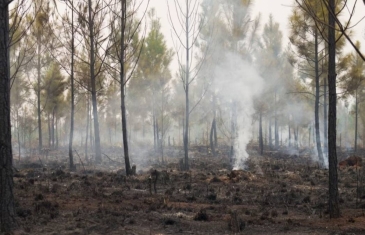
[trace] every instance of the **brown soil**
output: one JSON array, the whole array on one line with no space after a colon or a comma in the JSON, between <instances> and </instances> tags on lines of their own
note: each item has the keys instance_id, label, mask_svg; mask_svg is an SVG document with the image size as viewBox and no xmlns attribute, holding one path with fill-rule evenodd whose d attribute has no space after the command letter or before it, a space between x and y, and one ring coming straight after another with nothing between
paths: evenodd
<instances>
[{"instance_id":1,"label":"brown soil","mask_svg":"<svg viewBox=\"0 0 365 235\"><path fill-rule=\"evenodd\" d=\"M158 164L151 155L148 162L137 167L137 176L126 177L116 150L111 151L103 164L97 166L84 162L79 164L76 172L70 172L66 169L67 157L55 151L50 153L47 159L43 156L28 157L18 164L14 179L17 214L19 228L15 234L67 234L71 235L86 234L271 234L365 234L365 198L364 173L361 167L347 167L339 171L339 183L341 218L330 220L327 209L328 171L313 163L305 151L297 155L288 155L285 151L275 152L268 152L262 157L250 152L250 159L247 163L247 170L229 170L229 160L224 149L219 152L219 157L215 158L210 157L206 147L192 147L191 171L185 172L179 171L179 160L183 155L182 151L174 149L166 150L167 163ZM159 173L155 194L150 175L151 169L156 169Z\"/></svg>"}]
</instances>

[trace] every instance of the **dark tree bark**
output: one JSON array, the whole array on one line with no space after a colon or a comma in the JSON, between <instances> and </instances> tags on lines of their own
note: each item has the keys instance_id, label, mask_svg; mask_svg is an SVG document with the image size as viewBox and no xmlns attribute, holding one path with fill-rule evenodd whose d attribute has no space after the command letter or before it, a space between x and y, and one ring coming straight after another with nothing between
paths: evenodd
<instances>
[{"instance_id":1,"label":"dark tree bark","mask_svg":"<svg viewBox=\"0 0 365 235\"><path fill-rule=\"evenodd\" d=\"M272 125L271 121L271 117L270 116L269 123L269 147L271 151L273 147L272 142L272 128L270 127L272 127L271 123Z\"/></svg>"},{"instance_id":2,"label":"dark tree bark","mask_svg":"<svg viewBox=\"0 0 365 235\"><path fill-rule=\"evenodd\" d=\"M153 134L154 146L154 150L157 151L158 141L157 136L156 121L157 123L156 119L156 115L155 100L155 94L153 90L153 98L152 107L153 129Z\"/></svg>"},{"instance_id":3,"label":"dark tree bark","mask_svg":"<svg viewBox=\"0 0 365 235\"><path fill-rule=\"evenodd\" d=\"M51 131L52 145L53 150L55 147L55 109L54 107L52 112L51 127Z\"/></svg>"},{"instance_id":4,"label":"dark tree bark","mask_svg":"<svg viewBox=\"0 0 365 235\"><path fill-rule=\"evenodd\" d=\"M19 110L17 107L16 111L17 119L17 137L18 145L19 159L19 163L20 165L21 153L21 148L20 133L20 125L19 114Z\"/></svg>"},{"instance_id":5,"label":"dark tree bark","mask_svg":"<svg viewBox=\"0 0 365 235\"><path fill-rule=\"evenodd\" d=\"M90 71L91 89L92 101L93 111L94 131L95 143L94 141L95 153L95 162L99 164L102 160L101 156L100 135L99 129L98 114L97 101L96 86L95 65L95 49L94 26L92 14L92 2L93 1L89 0L89 15L88 20L89 26L88 24L90 36L89 34L90 42Z\"/></svg>"},{"instance_id":6,"label":"dark tree bark","mask_svg":"<svg viewBox=\"0 0 365 235\"><path fill-rule=\"evenodd\" d=\"M213 119L210 132L210 146L212 153L213 157L216 157L215 147L214 140L214 126L215 120Z\"/></svg>"},{"instance_id":7,"label":"dark tree bark","mask_svg":"<svg viewBox=\"0 0 365 235\"><path fill-rule=\"evenodd\" d=\"M267 121L265 121L264 130L264 144L266 147L267 143Z\"/></svg>"},{"instance_id":8,"label":"dark tree bark","mask_svg":"<svg viewBox=\"0 0 365 235\"><path fill-rule=\"evenodd\" d=\"M329 175L329 213L331 218L338 218L340 215L339 203L338 186L337 158L336 143L336 107L337 103L336 84L336 49L335 26L335 0L329 0L329 16L328 23L329 21L328 34L328 59L329 57L328 66L329 106L328 127L328 145Z\"/></svg>"},{"instance_id":9,"label":"dark tree bark","mask_svg":"<svg viewBox=\"0 0 365 235\"><path fill-rule=\"evenodd\" d=\"M156 118L156 139L157 143L156 141L157 145L157 149L161 148L160 147L160 135L159 134L160 130L158 129L160 129L158 124L158 120Z\"/></svg>"},{"instance_id":10,"label":"dark tree bark","mask_svg":"<svg viewBox=\"0 0 365 235\"><path fill-rule=\"evenodd\" d=\"M15 226L15 215L13 189L13 165L11 134L11 125L10 116L11 112L10 105L10 69L9 46L9 23L8 0L1 0L0 3L0 108L0 163L0 232L9 233Z\"/></svg>"},{"instance_id":11,"label":"dark tree bark","mask_svg":"<svg viewBox=\"0 0 365 235\"><path fill-rule=\"evenodd\" d=\"M212 106L213 118L210 133L210 146L212 153L213 157L216 157L216 152L217 144L217 138L216 121L216 98L215 94L213 94L212 101Z\"/></svg>"},{"instance_id":12,"label":"dark tree bark","mask_svg":"<svg viewBox=\"0 0 365 235\"><path fill-rule=\"evenodd\" d=\"M70 171L74 171L75 169L74 163L73 160L73 143L74 123L75 102L74 89L74 53L75 55L74 49L75 51L74 44L74 17L73 0L71 2L71 30L71 74L70 78L71 86L71 109L70 126L69 147L69 165Z\"/></svg>"},{"instance_id":13,"label":"dark tree bark","mask_svg":"<svg viewBox=\"0 0 365 235\"><path fill-rule=\"evenodd\" d=\"M357 148L358 132L358 89L356 89L355 92L355 128L354 149L355 153L357 152Z\"/></svg>"},{"instance_id":14,"label":"dark tree bark","mask_svg":"<svg viewBox=\"0 0 365 235\"><path fill-rule=\"evenodd\" d=\"M189 118L190 114L189 101L189 96L190 74L190 56L189 31L190 33L189 24L190 11L189 8L189 1L186 1L185 25L186 39L186 46L185 44L186 52L186 64L185 73L186 75L184 87L185 87L185 122L184 143L184 148L185 162L184 160L185 166L184 165L185 169L187 172L189 169L189 156L188 152L189 150Z\"/></svg>"},{"instance_id":15,"label":"dark tree bark","mask_svg":"<svg viewBox=\"0 0 365 235\"><path fill-rule=\"evenodd\" d=\"M37 107L38 127L38 152L41 153L42 147L42 134L41 115L41 106L40 108L41 103L40 99L41 93L41 55L42 47L41 36L38 32L37 39Z\"/></svg>"},{"instance_id":16,"label":"dark tree bark","mask_svg":"<svg viewBox=\"0 0 365 235\"><path fill-rule=\"evenodd\" d=\"M288 130L288 134L289 138L288 136L288 143L289 141L288 146L291 147L291 130L290 121L289 119Z\"/></svg>"},{"instance_id":17,"label":"dark tree bark","mask_svg":"<svg viewBox=\"0 0 365 235\"><path fill-rule=\"evenodd\" d=\"M298 125L295 129L294 127L295 141L295 147L298 148L299 148L299 129Z\"/></svg>"},{"instance_id":18,"label":"dark tree bark","mask_svg":"<svg viewBox=\"0 0 365 235\"><path fill-rule=\"evenodd\" d=\"M314 34L315 40L315 45L314 43L315 49L315 123L316 143L317 151L319 160L321 165L323 166L324 164L323 152L322 151L320 135L319 118L319 99L320 97L319 70L318 47L318 30L319 29L315 28L315 36Z\"/></svg>"},{"instance_id":19,"label":"dark tree bark","mask_svg":"<svg viewBox=\"0 0 365 235\"><path fill-rule=\"evenodd\" d=\"M327 82L325 78L324 80L324 86L323 103L323 111L324 113L323 118L324 124L323 122L324 136L323 142L324 144L324 153L327 154L328 154L328 111L327 106L328 108L327 99Z\"/></svg>"},{"instance_id":20,"label":"dark tree bark","mask_svg":"<svg viewBox=\"0 0 365 235\"><path fill-rule=\"evenodd\" d=\"M58 130L58 118L56 115L55 126L55 147L57 150L59 145Z\"/></svg>"},{"instance_id":21,"label":"dark tree bark","mask_svg":"<svg viewBox=\"0 0 365 235\"><path fill-rule=\"evenodd\" d=\"M122 13L121 22L121 26L122 26L121 30L120 63L120 68L121 66L120 73L121 104L122 124L123 144L125 163L126 175L130 175L132 174L132 170L130 165L129 152L128 146L127 123L126 117L125 96L125 88L126 84L125 71L124 62L125 64L125 35L127 16L127 5L126 0L122 0L121 9Z\"/></svg>"},{"instance_id":22,"label":"dark tree bark","mask_svg":"<svg viewBox=\"0 0 365 235\"><path fill-rule=\"evenodd\" d=\"M263 155L263 140L262 125L262 112L260 112L259 121L259 143L260 151L260 155Z\"/></svg>"},{"instance_id":23,"label":"dark tree bark","mask_svg":"<svg viewBox=\"0 0 365 235\"><path fill-rule=\"evenodd\" d=\"M234 158L235 160L235 154L236 150L235 149L236 133L237 115L236 104L234 100L232 103L231 126L231 149L230 156L231 162Z\"/></svg>"},{"instance_id":24,"label":"dark tree bark","mask_svg":"<svg viewBox=\"0 0 365 235\"><path fill-rule=\"evenodd\" d=\"M274 110L275 108L274 115L274 131L275 145L275 149L278 149L279 143L278 131L277 116L277 109L276 105L277 93L275 90L274 101Z\"/></svg>"},{"instance_id":25,"label":"dark tree bark","mask_svg":"<svg viewBox=\"0 0 365 235\"><path fill-rule=\"evenodd\" d=\"M51 114L48 114L47 119L48 133L48 146L50 149L51 145L51 138L52 140L51 135L52 137L51 130L50 115Z\"/></svg>"},{"instance_id":26,"label":"dark tree bark","mask_svg":"<svg viewBox=\"0 0 365 235\"><path fill-rule=\"evenodd\" d=\"M87 95L87 115L86 128L85 145L85 158L87 162L88 160L88 145L89 131L90 115L90 108L89 99L89 95Z\"/></svg>"}]
</instances>

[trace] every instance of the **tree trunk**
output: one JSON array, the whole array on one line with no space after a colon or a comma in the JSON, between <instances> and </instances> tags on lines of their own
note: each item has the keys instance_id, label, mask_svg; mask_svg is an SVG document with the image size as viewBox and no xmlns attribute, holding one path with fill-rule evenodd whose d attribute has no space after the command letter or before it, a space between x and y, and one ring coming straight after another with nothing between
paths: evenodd
<instances>
[{"instance_id":1,"label":"tree trunk","mask_svg":"<svg viewBox=\"0 0 365 235\"><path fill-rule=\"evenodd\" d=\"M299 127L297 124L296 133L296 148L299 148Z\"/></svg>"},{"instance_id":2,"label":"tree trunk","mask_svg":"<svg viewBox=\"0 0 365 235\"><path fill-rule=\"evenodd\" d=\"M214 140L214 126L215 120L213 119L210 132L210 145L212 153L212 156L215 157L216 157L215 147Z\"/></svg>"},{"instance_id":3,"label":"tree trunk","mask_svg":"<svg viewBox=\"0 0 365 235\"><path fill-rule=\"evenodd\" d=\"M157 151L157 146L156 131L156 123L155 110L153 110L153 136L154 146L154 150Z\"/></svg>"},{"instance_id":4,"label":"tree trunk","mask_svg":"<svg viewBox=\"0 0 365 235\"><path fill-rule=\"evenodd\" d=\"M267 120L263 123L265 123L264 128L264 145L267 146Z\"/></svg>"},{"instance_id":5,"label":"tree trunk","mask_svg":"<svg viewBox=\"0 0 365 235\"><path fill-rule=\"evenodd\" d=\"M160 141L159 130L160 132L159 128L158 121L156 117L156 137L157 149L161 148L160 147Z\"/></svg>"},{"instance_id":6,"label":"tree trunk","mask_svg":"<svg viewBox=\"0 0 365 235\"><path fill-rule=\"evenodd\" d=\"M89 96L88 94L86 98L87 100L87 114L86 129L85 146L85 158L87 162L88 160L88 143L89 131L90 115L90 109L89 111L90 107L89 100Z\"/></svg>"},{"instance_id":7,"label":"tree trunk","mask_svg":"<svg viewBox=\"0 0 365 235\"><path fill-rule=\"evenodd\" d=\"M214 147L216 148L218 147L217 132L216 117L216 97L214 93L213 98L213 112L214 124L213 128L214 134Z\"/></svg>"},{"instance_id":8,"label":"tree trunk","mask_svg":"<svg viewBox=\"0 0 365 235\"><path fill-rule=\"evenodd\" d=\"M357 147L358 131L358 92L356 88L355 93L355 131L354 146L354 150L356 154L357 151Z\"/></svg>"},{"instance_id":9,"label":"tree trunk","mask_svg":"<svg viewBox=\"0 0 365 235\"><path fill-rule=\"evenodd\" d=\"M271 116L269 119L269 147L271 151L273 147L272 144L272 137L271 122Z\"/></svg>"},{"instance_id":10,"label":"tree trunk","mask_svg":"<svg viewBox=\"0 0 365 235\"><path fill-rule=\"evenodd\" d=\"M279 143L278 132L277 115L277 106L276 108L277 94L275 90L274 103L274 107L275 111L274 118L274 131L275 145L275 149L278 149Z\"/></svg>"},{"instance_id":11,"label":"tree trunk","mask_svg":"<svg viewBox=\"0 0 365 235\"><path fill-rule=\"evenodd\" d=\"M309 125L308 130L308 148L312 147L311 146L311 128Z\"/></svg>"},{"instance_id":12,"label":"tree trunk","mask_svg":"<svg viewBox=\"0 0 365 235\"><path fill-rule=\"evenodd\" d=\"M288 140L288 146L291 147L291 130L290 121L289 119L288 130L288 137L289 135Z\"/></svg>"},{"instance_id":13,"label":"tree trunk","mask_svg":"<svg viewBox=\"0 0 365 235\"><path fill-rule=\"evenodd\" d=\"M329 57L328 66L328 74L329 96L329 105L328 128L328 143L329 175L329 210L330 218L338 218L340 215L339 203L338 184L337 162L336 139L336 107L337 103L336 84L336 49L335 26L335 0L329 0L329 11L328 44L328 59Z\"/></svg>"},{"instance_id":14,"label":"tree trunk","mask_svg":"<svg viewBox=\"0 0 365 235\"><path fill-rule=\"evenodd\" d=\"M41 93L41 52L42 48L41 37L40 35L37 35L37 107L38 127L38 152L41 153L42 147L42 134L41 115L41 106L40 108L41 103L40 99Z\"/></svg>"},{"instance_id":15,"label":"tree trunk","mask_svg":"<svg viewBox=\"0 0 365 235\"><path fill-rule=\"evenodd\" d=\"M323 139L324 147L324 154L328 155L328 119L327 102L327 82L325 78L324 80L324 87L323 102L323 106L324 116L323 114L324 122L323 121L324 128L324 141Z\"/></svg>"},{"instance_id":16,"label":"tree trunk","mask_svg":"<svg viewBox=\"0 0 365 235\"><path fill-rule=\"evenodd\" d=\"M17 121L17 137L18 145L19 159L19 163L20 165L21 153L21 148L20 133L20 127L19 112L19 108L16 109Z\"/></svg>"},{"instance_id":17,"label":"tree trunk","mask_svg":"<svg viewBox=\"0 0 365 235\"><path fill-rule=\"evenodd\" d=\"M185 118L183 118L182 123L182 130L183 138L182 136L183 142L183 148L185 145Z\"/></svg>"},{"instance_id":18,"label":"tree trunk","mask_svg":"<svg viewBox=\"0 0 365 235\"><path fill-rule=\"evenodd\" d=\"M162 90L161 95L161 103L162 101L161 106L161 141L160 145L161 147L161 151L162 163L164 163L164 140L165 136L164 127L164 110L165 112L164 103L164 93Z\"/></svg>"},{"instance_id":19,"label":"tree trunk","mask_svg":"<svg viewBox=\"0 0 365 235\"><path fill-rule=\"evenodd\" d=\"M48 133L48 145L49 149L51 146L51 142L52 136L51 131L52 133L51 124L50 114L49 113L47 117Z\"/></svg>"},{"instance_id":20,"label":"tree trunk","mask_svg":"<svg viewBox=\"0 0 365 235\"><path fill-rule=\"evenodd\" d=\"M74 122L75 103L74 88L74 56L75 52L74 43L74 13L72 8L71 13L71 75L70 79L71 85L71 109L70 126L69 147L69 167L70 171L74 171L75 169L74 163L73 160L73 142ZM71 6L73 9L73 0L71 2Z\"/></svg>"},{"instance_id":21,"label":"tree trunk","mask_svg":"<svg viewBox=\"0 0 365 235\"><path fill-rule=\"evenodd\" d=\"M55 139L56 145L55 143L55 148L58 149L59 143L58 128L58 118L56 115L55 126Z\"/></svg>"},{"instance_id":22,"label":"tree trunk","mask_svg":"<svg viewBox=\"0 0 365 235\"><path fill-rule=\"evenodd\" d=\"M94 144L95 150L95 162L100 164L102 160L101 156L100 135L99 128L98 115L97 100L96 87L95 64L95 55L94 42L95 44L94 37L94 27L92 13L92 2L93 1L89 0L89 17L88 19L90 35L89 34L90 40L90 72L91 84L92 104L93 108L94 130L94 134L95 140Z\"/></svg>"},{"instance_id":23,"label":"tree trunk","mask_svg":"<svg viewBox=\"0 0 365 235\"><path fill-rule=\"evenodd\" d=\"M320 80L319 69L318 48L318 30L316 27L315 30L315 79L315 124L316 142L317 150L319 161L322 166L324 165L324 161L322 149L321 144L320 136L319 117L319 108L320 88L319 84Z\"/></svg>"},{"instance_id":24,"label":"tree trunk","mask_svg":"<svg viewBox=\"0 0 365 235\"><path fill-rule=\"evenodd\" d=\"M263 140L262 125L262 113L260 110L259 123L259 140L260 154L262 157L263 153Z\"/></svg>"},{"instance_id":25,"label":"tree trunk","mask_svg":"<svg viewBox=\"0 0 365 235\"><path fill-rule=\"evenodd\" d=\"M10 116L11 112L10 105L10 70L9 47L9 25L8 0L1 0L0 3L0 74L0 147L0 224L0 232L11 234L11 230L15 227L15 215L13 189L13 159L12 154L11 131L11 125Z\"/></svg>"},{"instance_id":26,"label":"tree trunk","mask_svg":"<svg viewBox=\"0 0 365 235\"><path fill-rule=\"evenodd\" d=\"M230 156L231 162L234 158L235 160L235 154L236 150L235 150L236 132L236 117L237 119L236 107L235 100L234 102L233 100L231 109L232 107L231 127L231 151Z\"/></svg>"},{"instance_id":27,"label":"tree trunk","mask_svg":"<svg viewBox=\"0 0 365 235\"><path fill-rule=\"evenodd\" d=\"M129 156L127 128L126 112L125 101L126 77L125 79L126 72L125 74L125 64L124 66L125 60L125 33L126 27L127 13L126 0L122 0L122 4L121 31L121 40L120 63L121 70L120 71L120 79L121 87L120 85L121 93L121 108L122 124L123 144L125 163L126 175L128 176L132 174L132 170L131 169Z\"/></svg>"},{"instance_id":28,"label":"tree trunk","mask_svg":"<svg viewBox=\"0 0 365 235\"><path fill-rule=\"evenodd\" d=\"M163 144L164 136L164 121L163 112L162 110L161 126L161 138L160 143L161 153L162 163L164 163L164 151L163 146L164 148Z\"/></svg>"},{"instance_id":29,"label":"tree trunk","mask_svg":"<svg viewBox=\"0 0 365 235\"><path fill-rule=\"evenodd\" d=\"M52 112L51 127L51 131L52 145L53 150L55 147L55 109L54 107Z\"/></svg>"},{"instance_id":30,"label":"tree trunk","mask_svg":"<svg viewBox=\"0 0 365 235\"><path fill-rule=\"evenodd\" d=\"M189 147L189 116L190 112L189 105L189 91L190 77L189 79L190 71L190 61L189 54L190 56L189 33L190 32L189 25L189 16L190 18L189 9L189 2L191 1L186 1L185 27L186 39L186 65L185 72L186 76L185 81L185 123L184 142L185 162L185 170L188 171L189 169L189 159L188 155Z\"/></svg>"}]
</instances>

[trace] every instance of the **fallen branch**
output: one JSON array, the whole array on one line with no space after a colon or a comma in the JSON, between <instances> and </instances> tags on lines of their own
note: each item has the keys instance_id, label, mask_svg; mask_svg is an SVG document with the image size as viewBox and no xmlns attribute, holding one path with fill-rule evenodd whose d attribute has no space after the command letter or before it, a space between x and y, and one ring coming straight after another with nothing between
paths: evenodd
<instances>
[{"instance_id":1,"label":"fallen branch","mask_svg":"<svg viewBox=\"0 0 365 235\"><path fill-rule=\"evenodd\" d=\"M85 168L80 156L79 155L76 149L74 150L79 158L80 161L83 167L84 171L84 174L86 172Z\"/></svg>"},{"instance_id":2,"label":"fallen branch","mask_svg":"<svg viewBox=\"0 0 365 235\"><path fill-rule=\"evenodd\" d=\"M112 159L107 155L105 153L101 153L104 155L112 162L113 162L123 165L123 163L116 161Z\"/></svg>"}]
</instances>

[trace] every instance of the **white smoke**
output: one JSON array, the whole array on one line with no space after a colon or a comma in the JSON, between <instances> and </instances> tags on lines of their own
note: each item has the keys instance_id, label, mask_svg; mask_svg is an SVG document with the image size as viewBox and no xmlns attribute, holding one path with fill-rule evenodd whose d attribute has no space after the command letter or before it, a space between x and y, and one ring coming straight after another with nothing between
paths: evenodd
<instances>
[{"instance_id":1,"label":"white smoke","mask_svg":"<svg viewBox=\"0 0 365 235\"><path fill-rule=\"evenodd\" d=\"M237 137L234 144L235 157L233 165L233 169L241 169L245 168L245 162L249 156L247 152L247 145L252 138L252 117L255 112L254 105L254 100L261 93L264 86L264 81L259 75L254 66L241 58L239 55L233 53L227 52L221 57L222 59L214 71L215 77L215 83L219 94L221 98L231 102L236 102L237 114Z\"/></svg>"}]
</instances>

